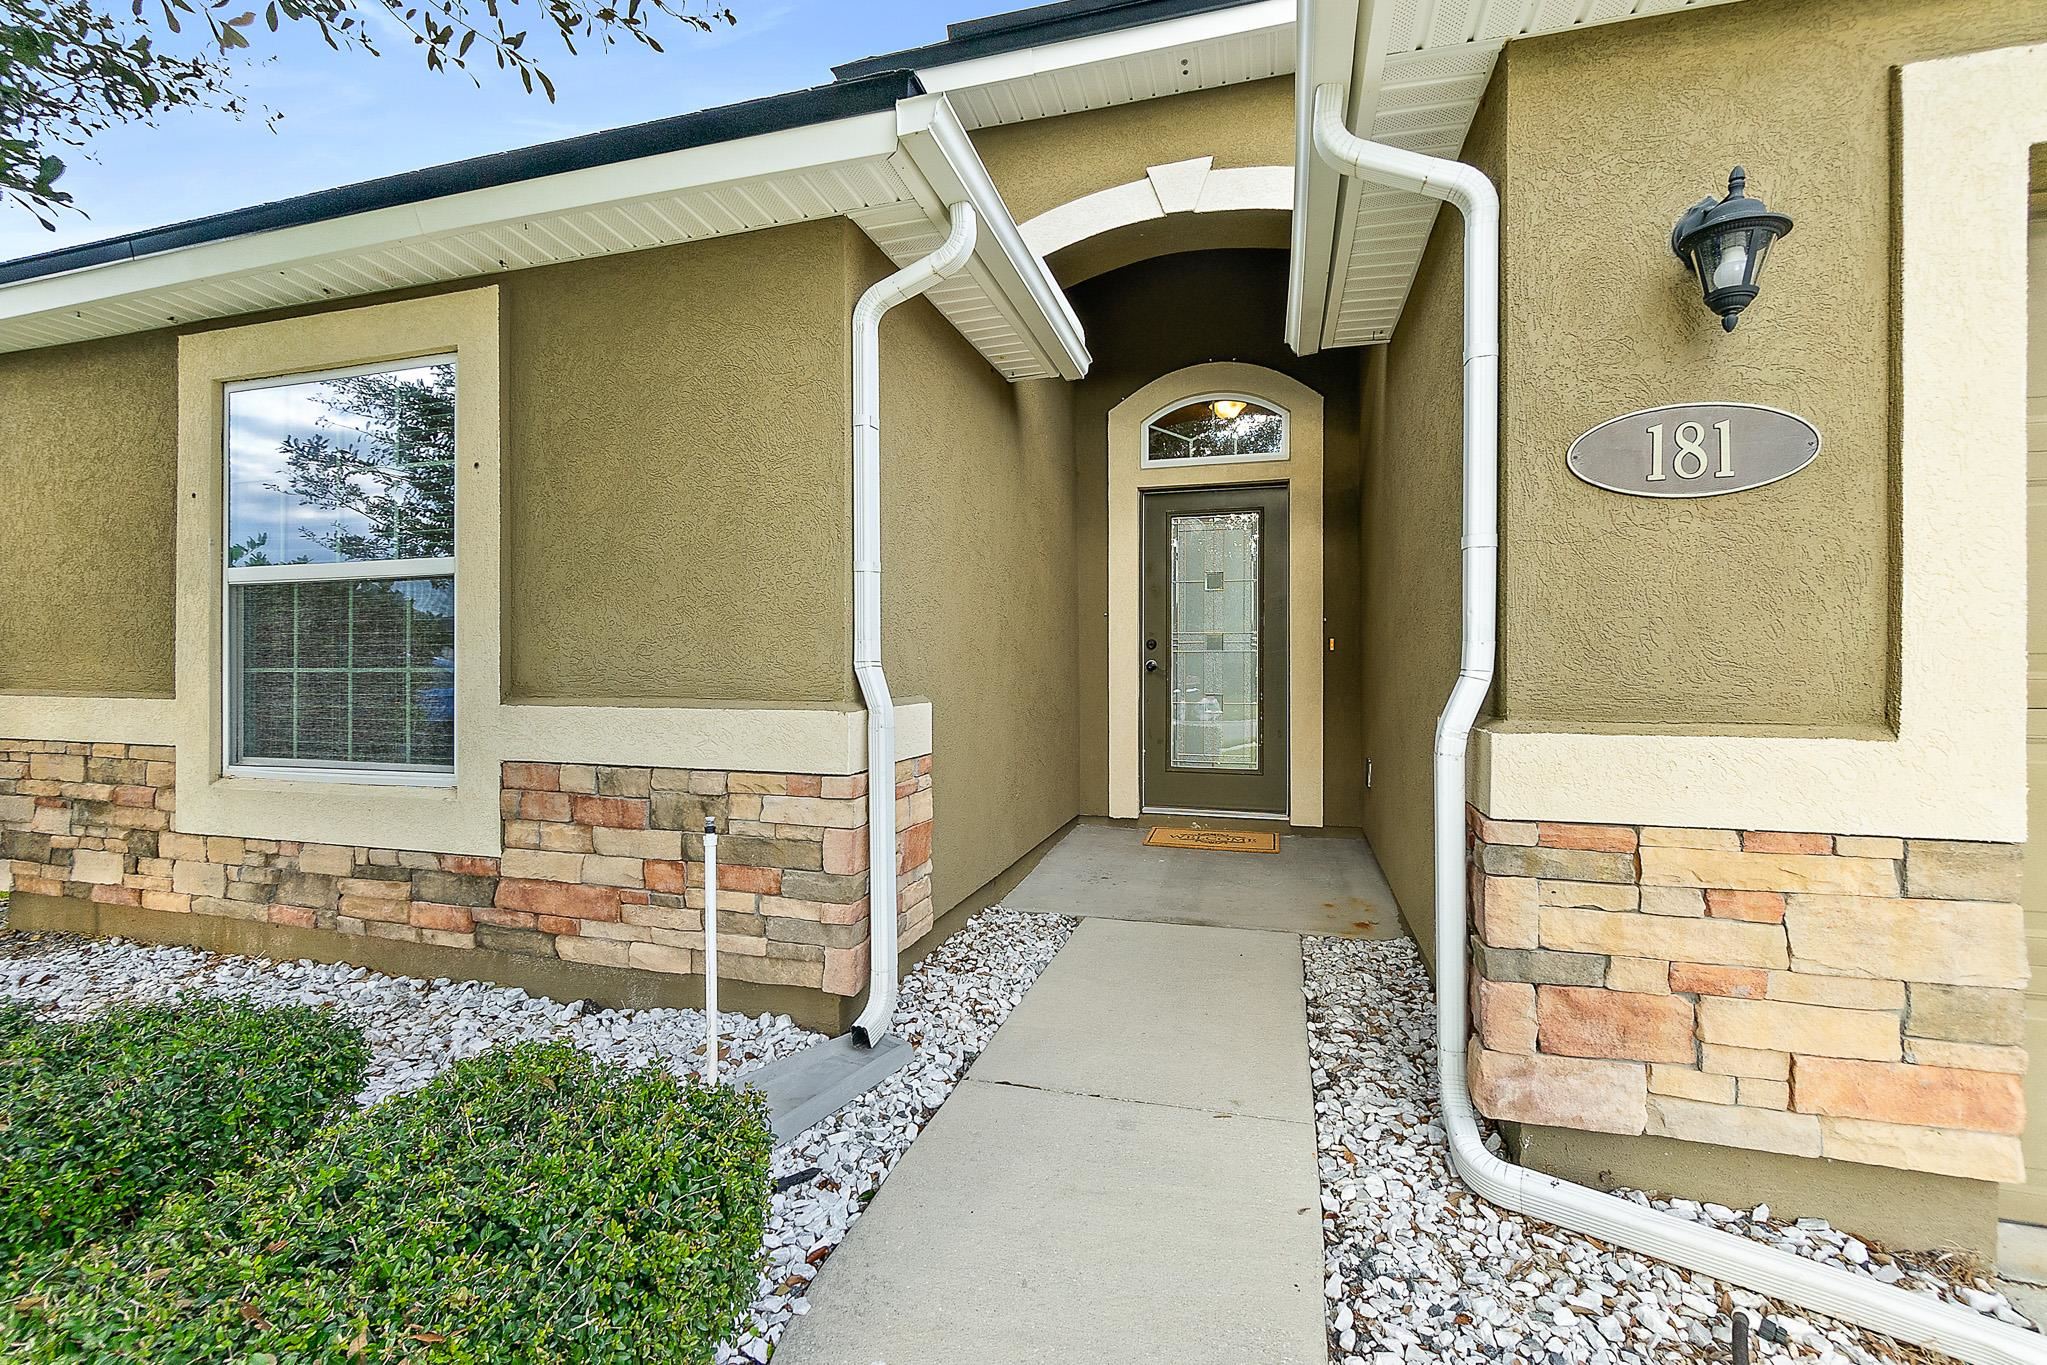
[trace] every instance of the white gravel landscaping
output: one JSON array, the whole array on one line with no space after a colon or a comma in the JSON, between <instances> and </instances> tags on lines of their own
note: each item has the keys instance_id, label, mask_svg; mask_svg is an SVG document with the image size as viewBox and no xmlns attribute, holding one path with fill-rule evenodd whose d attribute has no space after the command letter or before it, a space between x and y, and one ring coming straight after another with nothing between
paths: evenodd
<instances>
[{"instance_id":1,"label":"white gravel landscaping","mask_svg":"<svg viewBox=\"0 0 2047 1365\"><path fill-rule=\"evenodd\" d=\"M108 940L0 934L0 999L25 1003L55 1017L81 1017L117 1002L154 1002L196 994L335 1008L362 1028L373 1055L362 1104L417 1089L457 1061L499 1044L562 1038L595 1056L631 1065L661 1064L680 1074L701 1068L705 1018L696 1009L602 1010L477 982L389 977L354 966L272 961ZM789 1320L803 1312L810 1280L922 1128L1073 929L1073 921L996 908L977 914L904 979L894 1027L914 1049L910 1065L854 1104L776 1153L773 1175L790 1186L775 1194L766 1239L767 1257L748 1335L720 1350L721 1362L765 1361ZM721 1056L732 1077L824 1038L796 1026L786 1015L749 1017L720 1011Z\"/></svg>"},{"instance_id":2,"label":"white gravel landscaping","mask_svg":"<svg viewBox=\"0 0 2047 1365\"><path fill-rule=\"evenodd\" d=\"M1752 1338L1755 1359L1879 1364L1940 1358L1502 1210L1465 1191L1450 1168L1436 1095L1433 1007L1428 976L1413 942L1304 939L1308 1013L1323 1203L1331 1365L1417 1365L1435 1361L1623 1365L1729 1360L1730 1313L1744 1309L1761 1332ZM1987 1281L1927 1257L1893 1256L1815 1220L1775 1221L1766 1206L1746 1211L1630 1193L1624 1196L2021 1325L2026 1322Z\"/></svg>"}]
</instances>

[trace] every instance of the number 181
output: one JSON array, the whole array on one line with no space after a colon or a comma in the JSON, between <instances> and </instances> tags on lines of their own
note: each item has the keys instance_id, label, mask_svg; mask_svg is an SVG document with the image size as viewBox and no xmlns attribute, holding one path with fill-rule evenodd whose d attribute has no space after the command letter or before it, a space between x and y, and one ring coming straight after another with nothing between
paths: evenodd
<instances>
[{"instance_id":1,"label":"number 181","mask_svg":"<svg viewBox=\"0 0 2047 1365\"><path fill-rule=\"evenodd\" d=\"M1694 420L1678 424L1673 434L1677 452L1670 462L1671 471L1682 480L1696 479L1704 473L1709 460L1704 445L1706 427ZM1646 481L1665 481L1665 426L1660 423L1648 427L1650 439L1650 468ZM1713 423L1712 431L1717 432L1718 462L1714 477L1734 477L1729 419Z\"/></svg>"}]
</instances>

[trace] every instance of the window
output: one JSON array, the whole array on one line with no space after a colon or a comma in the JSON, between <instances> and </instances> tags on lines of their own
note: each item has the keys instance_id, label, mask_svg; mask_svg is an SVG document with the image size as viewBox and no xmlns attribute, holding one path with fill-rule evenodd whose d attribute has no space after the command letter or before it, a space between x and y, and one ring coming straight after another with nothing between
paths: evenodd
<instances>
[{"instance_id":1,"label":"window","mask_svg":"<svg viewBox=\"0 0 2047 1365\"><path fill-rule=\"evenodd\" d=\"M455 358L428 358L234 384L225 389L227 758L229 769L329 771L359 779L436 781L452 773L454 750L455 474Z\"/></svg>"},{"instance_id":2,"label":"window","mask_svg":"<svg viewBox=\"0 0 2047 1365\"><path fill-rule=\"evenodd\" d=\"M1154 416L1144 428L1143 465L1147 467L1192 462L1219 463L1284 460L1288 458L1287 414L1255 399L1233 394L1211 394L1181 403Z\"/></svg>"}]
</instances>

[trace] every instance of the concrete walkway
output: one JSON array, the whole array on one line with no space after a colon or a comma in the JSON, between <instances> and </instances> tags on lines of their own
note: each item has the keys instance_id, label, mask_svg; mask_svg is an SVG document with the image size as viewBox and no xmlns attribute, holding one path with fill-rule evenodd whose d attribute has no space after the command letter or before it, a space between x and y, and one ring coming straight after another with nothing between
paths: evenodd
<instances>
[{"instance_id":1,"label":"concrete walkway","mask_svg":"<svg viewBox=\"0 0 2047 1365\"><path fill-rule=\"evenodd\" d=\"M1324 1365L1323 1262L1299 940L1289 933L1091 919L1081 925L887 1181L810 1291L811 1312L792 1326L775 1354L776 1365L1144 1365Z\"/></svg>"},{"instance_id":2,"label":"concrete walkway","mask_svg":"<svg viewBox=\"0 0 2047 1365\"><path fill-rule=\"evenodd\" d=\"M1075 825L1003 901L1007 908L1057 914L1257 929L1352 938L1389 938L1403 933L1395 898L1367 843L1356 837L1284 834L1279 854L1144 847L1141 831L1129 825L1084 821Z\"/></svg>"}]
</instances>

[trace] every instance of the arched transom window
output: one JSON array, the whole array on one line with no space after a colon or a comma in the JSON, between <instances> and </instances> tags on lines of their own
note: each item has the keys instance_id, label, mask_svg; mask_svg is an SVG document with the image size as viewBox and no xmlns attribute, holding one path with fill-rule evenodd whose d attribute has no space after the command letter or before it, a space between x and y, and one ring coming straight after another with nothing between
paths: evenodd
<instances>
[{"instance_id":1,"label":"arched transom window","mask_svg":"<svg viewBox=\"0 0 2047 1365\"><path fill-rule=\"evenodd\" d=\"M1242 394L1220 392L1182 401L1154 415L1144 426L1144 466L1284 460L1288 457L1287 413L1273 405Z\"/></svg>"}]
</instances>

